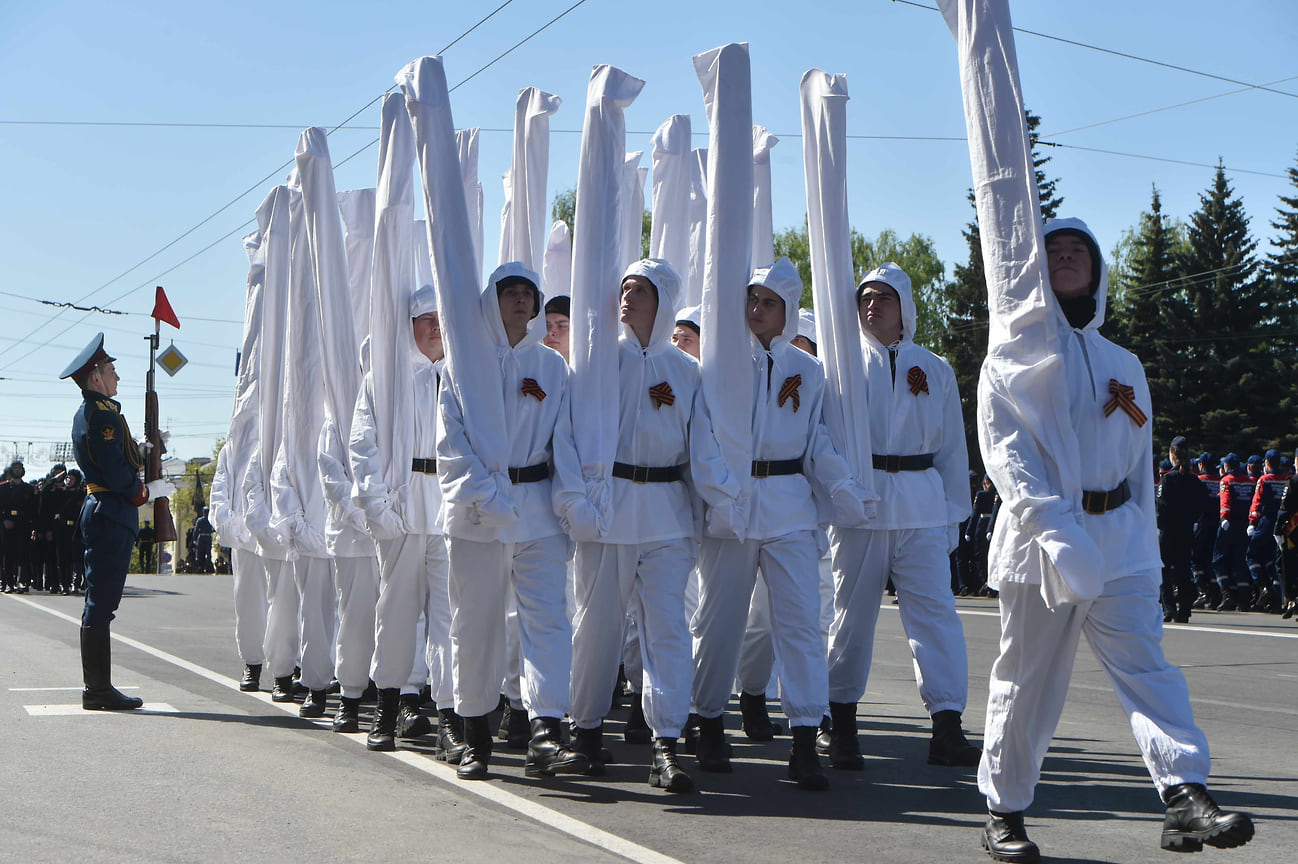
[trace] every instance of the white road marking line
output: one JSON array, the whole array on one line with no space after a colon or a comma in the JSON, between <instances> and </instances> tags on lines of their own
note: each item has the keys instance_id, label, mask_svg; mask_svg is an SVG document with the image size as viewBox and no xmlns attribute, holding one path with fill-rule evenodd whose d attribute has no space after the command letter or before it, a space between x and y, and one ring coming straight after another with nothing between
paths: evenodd
<instances>
[{"instance_id":1,"label":"white road marking line","mask_svg":"<svg viewBox=\"0 0 1298 864\"><path fill-rule=\"evenodd\" d=\"M25 705L24 708L30 716L48 717L55 716L82 716L136 714L180 713L170 703L160 702L152 703L146 702L141 709L117 711L86 710L79 704L41 705Z\"/></svg>"},{"instance_id":2,"label":"white road marking line","mask_svg":"<svg viewBox=\"0 0 1298 864\"><path fill-rule=\"evenodd\" d=\"M14 687L8 688L9 692L41 692L64 691L80 691L84 688L78 685L74 687ZM118 686L117 690L128 690L139 689L138 685Z\"/></svg>"},{"instance_id":3,"label":"white road marking line","mask_svg":"<svg viewBox=\"0 0 1298 864\"><path fill-rule=\"evenodd\" d=\"M1225 634L1290 639L1298 639L1298 632L1292 632L1288 633L1230 628L1200 625L1176 624L1163 624L1165 630ZM957 614L967 616L992 617L999 618L999 611L988 611L957 608ZM891 609L898 612L899 607L893 603L881 604L880 609Z\"/></svg>"},{"instance_id":4,"label":"white road marking line","mask_svg":"<svg viewBox=\"0 0 1298 864\"><path fill-rule=\"evenodd\" d=\"M373 754L388 757L454 787L458 791L477 796L574 838L641 864L683 864L680 861L573 818L509 791L502 785L478 781L460 781L455 774L455 769L428 756L410 751L397 751ZM119 642L183 669L219 685L238 692L238 682L177 656L117 633L110 636ZM268 692L242 693L297 717L297 703L273 703ZM79 626L80 618L67 615L22 597L12 597L17 601ZM338 735L364 748L365 736L357 735ZM329 729L331 720L314 720L316 726ZM85 712L78 704L76 713L121 713L117 712Z\"/></svg>"}]
</instances>

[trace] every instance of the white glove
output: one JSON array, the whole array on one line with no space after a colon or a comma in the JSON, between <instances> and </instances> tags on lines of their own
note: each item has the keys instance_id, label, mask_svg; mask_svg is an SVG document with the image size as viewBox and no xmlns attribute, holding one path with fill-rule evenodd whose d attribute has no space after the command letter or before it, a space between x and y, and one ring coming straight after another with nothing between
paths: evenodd
<instances>
[{"instance_id":1,"label":"white glove","mask_svg":"<svg viewBox=\"0 0 1298 864\"><path fill-rule=\"evenodd\" d=\"M149 500L155 500L159 498L169 498L174 494L176 490L174 486L164 479L160 479L148 482L146 486L149 496Z\"/></svg>"},{"instance_id":2,"label":"white glove","mask_svg":"<svg viewBox=\"0 0 1298 864\"><path fill-rule=\"evenodd\" d=\"M504 527L513 524L519 517L519 511L512 495L512 484L503 472L493 475L497 486L495 492L486 500L470 507L469 521L490 528Z\"/></svg>"},{"instance_id":3,"label":"white glove","mask_svg":"<svg viewBox=\"0 0 1298 864\"><path fill-rule=\"evenodd\" d=\"M572 502L560 519L561 525L567 534L576 542L598 542L601 538L598 521L598 511L588 498L582 497Z\"/></svg>"},{"instance_id":4,"label":"white glove","mask_svg":"<svg viewBox=\"0 0 1298 864\"><path fill-rule=\"evenodd\" d=\"M368 531L368 525L364 511L357 507L352 506L346 512L346 522L356 530L363 533Z\"/></svg>"},{"instance_id":5,"label":"white glove","mask_svg":"<svg viewBox=\"0 0 1298 864\"><path fill-rule=\"evenodd\" d=\"M706 522L708 536L724 539L737 539L741 541L745 539L748 518L748 497L743 497L729 500L720 506L708 508Z\"/></svg>"},{"instance_id":6,"label":"white glove","mask_svg":"<svg viewBox=\"0 0 1298 864\"><path fill-rule=\"evenodd\" d=\"M864 527L868 520L863 501L851 490L845 487L837 490L831 496L833 507L833 524L848 528L859 528Z\"/></svg>"},{"instance_id":7,"label":"white glove","mask_svg":"<svg viewBox=\"0 0 1298 864\"><path fill-rule=\"evenodd\" d=\"M1222 519L1220 525L1220 529L1224 531L1229 530L1230 526L1230 522L1229 519Z\"/></svg>"},{"instance_id":8,"label":"white glove","mask_svg":"<svg viewBox=\"0 0 1298 864\"><path fill-rule=\"evenodd\" d=\"M394 540L406 533L405 526L391 507L380 510L376 515L369 515L367 522L369 532L375 540L387 541Z\"/></svg>"},{"instance_id":9,"label":"white glove","mask_svg":"<svg viewBox=\"0 0 1298 864\"><path fill-rule=\"evenodd\" d=\"M1246 533L1249 538L1252 538L1254 535L1257 527L1253 524L1249 524L1246 529Z\"/></svg>"},{"instance_id":10,"label":"white glove","mask_svg":"<svg viewBox=\"0 0 1298 864\"><path fill-rule=\"evenodd\" d=\"M137 442L139 455L142 460L147 460L149 452L153 449L153 445L146 438Z\"/></svg>"}]
</instances>

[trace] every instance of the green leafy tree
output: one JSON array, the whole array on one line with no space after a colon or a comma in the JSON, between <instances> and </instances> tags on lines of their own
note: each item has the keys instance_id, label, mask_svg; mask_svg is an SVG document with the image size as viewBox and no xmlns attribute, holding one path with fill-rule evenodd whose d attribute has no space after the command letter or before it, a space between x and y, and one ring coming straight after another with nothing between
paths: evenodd
<instances>
[{"instance_id":1,"label":"green leafy tree","mask_svg":"<svg viewBox=\"0 0 1298 864\"><path fill-rule=\"evenodd\" d=\"M892 229L885 229L874 239L867 238L852 228L850 238L854 273L857 278L885 262L897 263L910 276L917 309L917 332L914 337L916 341L927 345L941 325L941 311L945 296L945 266L938 256L931 238L918 234L902 239ZM801 227L784 229L775 235L775 253L777 257L789 257L798 268L804 286L799 305L809 308L813 305L807 221Z\"/></svg>"},{"instance_id":2,"label":"green leafy tree","mask_svg":"<svg viewBox=\"0 0 1298 864\"><path fill-rule=\"evenodd\" d=\"M953 266L953 279L947 290L942 325L935 333L930 348L948 360L955 373L960 394L970 465L976 470L982 465L976 431L976 394L978 377L987 349L988 330L987 289L978 222L976 216L963 231L968 247L967 262ZM1064 199L1056 193L1057 179L1050 179L1044 170L1051 157L1040 155L1037 147L1040 116L1026 110L1025 117L1033 153L1034 175L1038 190L1043 219L1053 219ZM967 197L972 207L976 203L971 190Z\"/></svg>"},{"instance_id":3,"label":"green leafy tree","mask_svg":"<svg viewBox=\"0 0 1298 864\"><path fill-rule=\"evenodd\" d=\"M575 230L575 187L558 192L555 196L552 203L552 220L563 221L568 225L570 230ZM652 213L646 209L642 214L641 257L649 257Z\"/></svg>"}]
</instances>

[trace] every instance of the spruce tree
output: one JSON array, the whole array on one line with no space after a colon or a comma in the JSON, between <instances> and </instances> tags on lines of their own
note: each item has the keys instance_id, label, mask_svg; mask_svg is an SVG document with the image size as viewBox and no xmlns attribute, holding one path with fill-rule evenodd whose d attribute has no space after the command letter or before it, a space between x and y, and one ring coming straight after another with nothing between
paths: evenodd
<instances>
[{"instance_id":1,"label":"spruce tree","mask_svg":"<svg viewBox=\"0 0 1298 864\"><path fill-rule=\"evenodd\" d=\"M1149 212L1142 213L1136 230L1131 234L1127 257L1110 271L1109 305L1103 330L1117 343L1134 351L1141 359L1149 385L1154 413L1155 452L1163 452L1174 436L1197 431L1198 421L1188 404L1198 377L1180 360L1180 351L1191 334L1190 311L1183 286L1177 278L1177 257L1183 242L1179 235L1185 229L1164 216L1158 188L1153 187Z\"/></svg>"},{"instance_id":2,"label":"spruce tree","mask_svg":"<svg viewBox=\"0 0 1298 864\"><path fill-rule=\"evenodd\" d=\"M977 380L987 350L988 330L987 290L977 215L963 231L970 252L967 262L953 267L953 281L948 289L946 327L935 334L932 350L944 357L954 370L961 399L970 465L976 470L982 466L981 457L977 442L976 411ZM1064 199L1056 194L1057 179L1049 179L1043 169L1052 157L1040 155L1037 148L1040 117L1029 110L1025 114L1033 156L1034 171L1043 219L1053 219ZM971 206L977 206L971 190L967 196Z\"/></svg>"},{"instance_id":3,"label":"spruce tree","mask_svg":"<svg viewBox=\"0 0 1298 864\"><path fill-rule=\"evenodd\" d=\"M1186 248L1177 266L1190 314L1191 333L1179 344L1179 361L1190 379L1183 397L1208 450L1256 453L1273 421L1271 401L1280 391L1257 329L1267 311L1261 307L1261 280L1256 278L1255 240L1251 238L1242 200L1236 196L1220 163L1209 188L1200 195L1200 208L1189 217Z\"/></svg>"},{"instance_id":4,"label":"spruce tree","mask_svg":"<svg viewBox=\"0 0 1298 864\"><path fill-rule=\"evenodd\" d=\"M1298 445L1298 398L1291 383L1298 364L1298 166L1286 170L1295 194L1280 197L1280 206L1276 208L1277 218L1269 223L1278 233L1271 241L1272 249L1263 265L1264 292L1267 296L1269 325L1275 334L1268 340L1274 378L1279 384L1274 418L1278 424L1274 439L1266 443L1291 454Z\"/></svg>"}]
</instances>

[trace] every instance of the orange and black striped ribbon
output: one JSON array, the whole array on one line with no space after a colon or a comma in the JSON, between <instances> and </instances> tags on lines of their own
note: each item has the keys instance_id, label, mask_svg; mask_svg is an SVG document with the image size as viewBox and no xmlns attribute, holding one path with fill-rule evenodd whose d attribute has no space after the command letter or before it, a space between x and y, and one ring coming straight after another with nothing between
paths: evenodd
<instances>
[{"instance_id":1,"label":"orange and black striped ribbon","mask_svg":"<svg viewBox=\"0 0 1298 864\"><path fill-rule=\"evenodd\" d=\"M649 388L648 392L651 399L654 403L656 409L660 409L663 405L670 407L674 405L675 397L668 382L664 381Z\"/></svg>"},{"instance_id":2,"label":"orange and black striped ribbon","mask_svg":"<svg viewBox=\"0 0 1298 864\"><path fill-rule=\"evenodd\" d=\"M918 366L914 366L908 371L907 378L907 383L912 394L917 396L922 392L926 394L930 392L927 383L926 374L922 368Z\"/></svg>"},{"instance_id":3,"label":"orange and black striped ribbon","mask_svg":"<svg viewBox=\"0 0 1298 864\"><path fill-rule=\"evenodd\" d=\"M798 412L800 405L800 399L799 388L802 382L800 374L786 378L779 392L778 399L778 406L782 408L787 400L792 399L794 412Z\"/></svg>"},{"instance_id":4,"label":"orange and black striped ribbon","mask_svg":"<svg viewBox=\"0 0 1298 864\"><path fill-rule=\"evenodd\" d=\"M1111 416L1116 409L1120 408L1135 422L1138 427L1143 427L1148 418L1136 402L1134 396L1134 389L1130 386L1122 384L1115 379L1110 379L1109 386L1109 391L1112 397L1103 407L1105 417Z\"/></svg>"},{"instance_id":5,"label":"orange and black striped ribbon","mask_svg":"<svg viewBox=\"0 0 1298 864\"><path fill-rule=\"evenodd\" d=\"M545 393L536 380L531 378L524 378L521 389L523 394L532 396L536 398L538 402L543 402L546 397Z\"/></svg>"}]
</instances>

